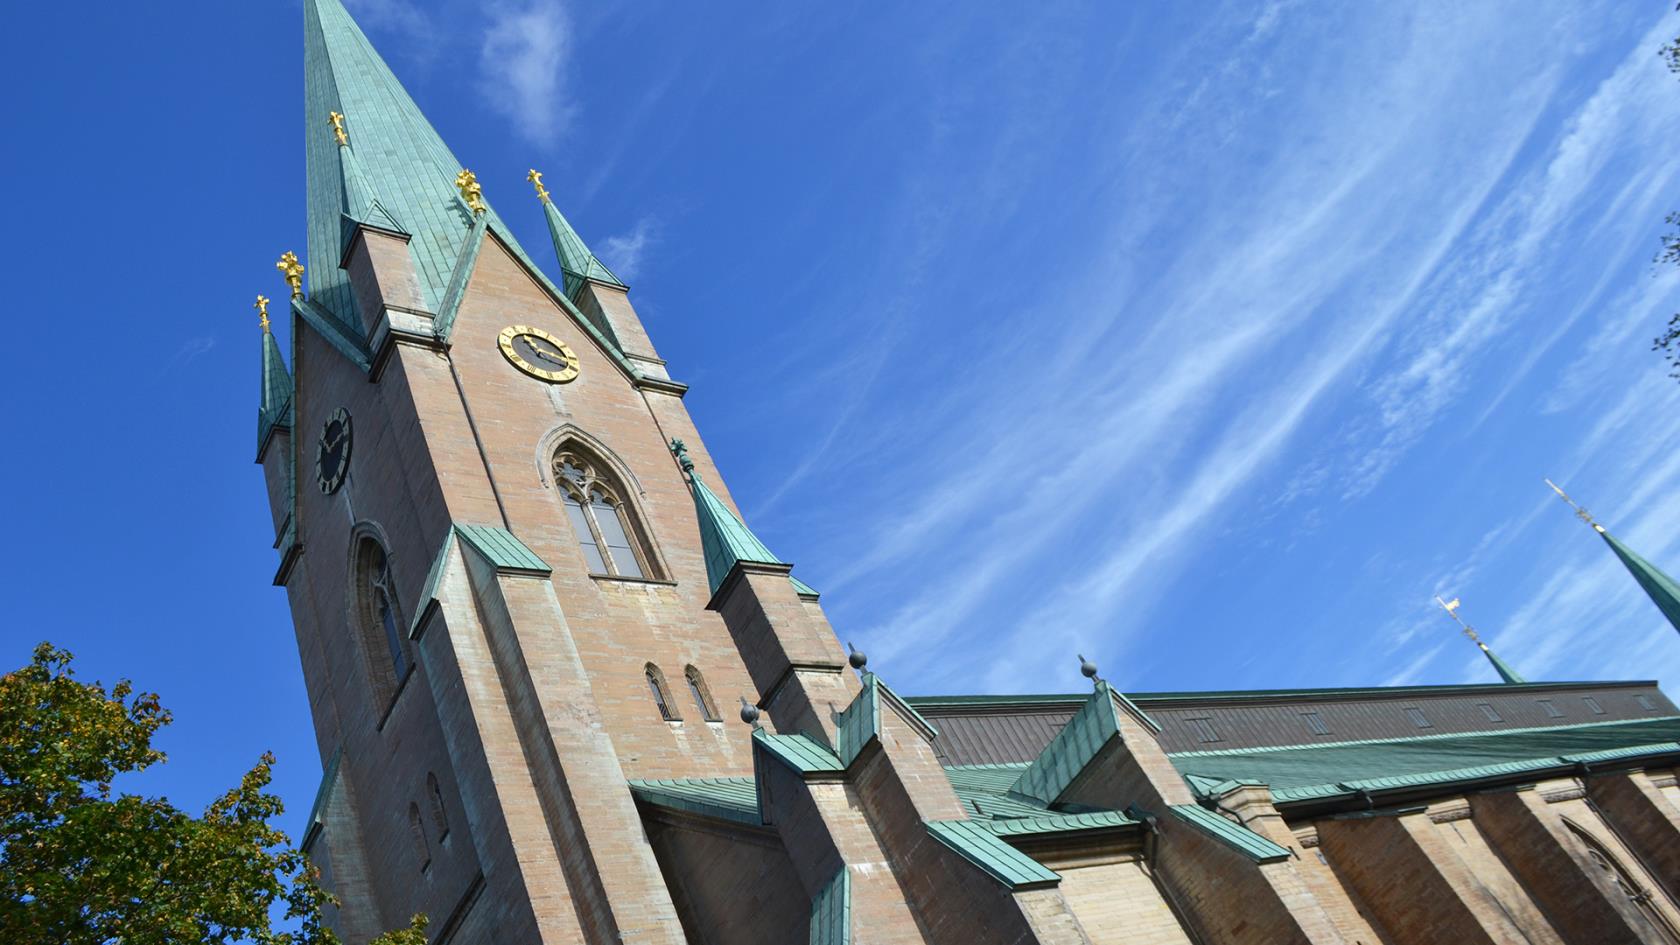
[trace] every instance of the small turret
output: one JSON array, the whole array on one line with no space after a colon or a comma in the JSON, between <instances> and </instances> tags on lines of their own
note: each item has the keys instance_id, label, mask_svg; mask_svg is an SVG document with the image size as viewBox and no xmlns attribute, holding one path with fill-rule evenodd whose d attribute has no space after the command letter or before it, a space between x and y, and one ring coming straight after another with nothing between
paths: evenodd
<instances>
[{"instance_id":1,"label":"small turret","mask_svg":"<svg viewBox=\"0 0 1680 945\"><path fill-rule=\"evenodd\" d=\"M621 289L627 288L590 250L554 203L542 180L543 172L531 168L526 179L533 184L543 208L555 250L563 275L563 288L568 297L576 301L579 291L587 281L595 281Z\"/></svg>"}]
</instances>

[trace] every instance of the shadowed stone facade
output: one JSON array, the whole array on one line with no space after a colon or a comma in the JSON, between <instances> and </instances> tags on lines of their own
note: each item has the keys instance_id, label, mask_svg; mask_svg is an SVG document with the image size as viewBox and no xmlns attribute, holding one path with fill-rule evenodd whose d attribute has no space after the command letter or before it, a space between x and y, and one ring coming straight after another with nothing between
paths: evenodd
<instances>
[{"instance_id":1,"label":"shadowed stone facade","mask_svg":"<svg viewBox=\"0 0 1680 945\"><path fill-rule=\"evenodd\" d=\"M427 912L434 942L771 945L794 943L1208 943L1679 943L1680 713L1651 683L1548 684L1258 693L1121 694L1096 678L1089 692L1051 696L905 699L840 647L815 594L749 532L622 284L595 259L545 192L541 199L562 272L556 282L518 245L492 206L480 212L454 188L461 167L336 0L305 0L309 234L307 282L291 300L292 368L265 334L258 452L325 773L304 844L343 903L331 919L352 944ZM347 141L337 141L328 114L342 115Z\"/></svg>"}]
</instances>

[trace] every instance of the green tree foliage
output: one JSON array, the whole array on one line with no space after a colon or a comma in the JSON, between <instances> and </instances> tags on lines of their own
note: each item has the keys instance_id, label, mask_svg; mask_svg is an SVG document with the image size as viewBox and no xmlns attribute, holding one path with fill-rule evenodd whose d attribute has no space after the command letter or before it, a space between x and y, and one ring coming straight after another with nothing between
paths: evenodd
<instances>
[{"instance_id":1,"label":"green tree foliage","mask_svg":"<svg viewBox=\"0 0 1680 945\"><path fill-rule=\"evenodd\" d=\"M1661 353L1671 365L1671 376L1680 379L1680 313L1676 313L1670 320L1664 332L1653 339L1653 350ZM1662 238L1662 248L1657 257L1658 263L1680 265L1680 228L1665 234ZM1660 52L1670 71L1680 75L1680 36L1661 48ZM1680 227L1680 213L1671 213L1666 221L1670 226ZM1675 9L1680 10L1680 3Z\"/></svg>"},{"instance_id":2,"label":"green tree foliage","mask_svg":"<svg viewBox=\"0 0 1680 945\"><path fill-rule=\"evenodd\" d=\"M16 945L214 945L246 941L263 945L337 945L338 939L322 924L322 909L334 900L317 884L315 869L270 821L283 812L281 800L267 792L274 758L268 754L198 818L174 807L167 800L113 792L116 777L164 761L151 739L172 718L154 694L137 694L126 680L109 689L75 680L69 652L41 644L29 665L0 677L0 942ZM417 916L410 927L383 935L377 945L425 945L425 918ZM270 918L278 912L292 930L276 930Z\"/></svg>"}]
</instances>

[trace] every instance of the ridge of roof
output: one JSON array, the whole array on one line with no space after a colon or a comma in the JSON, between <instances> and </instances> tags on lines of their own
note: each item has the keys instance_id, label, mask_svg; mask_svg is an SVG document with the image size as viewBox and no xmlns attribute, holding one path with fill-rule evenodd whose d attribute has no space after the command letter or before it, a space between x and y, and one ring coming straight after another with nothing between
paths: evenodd
<instances>
[{"instance_id":1,"label":"ridge of roof","mask_svg":"<svg viewBox=\"0 0 1680 945\"><path fill-rule=\"evenodd\" d=\"M1254 700L1297 697L1324 698L1339 696L1402 696L1424 694L1472 693L1479 690L1496 692L1533 691L1578 688L1628 688L1657 686L1657 680L1578 680L1541 682L1445 684L1390 687L1345 687L1256 690L1221 690L1142 692L1131 691L1123 694L1137 704L1171 701L1197 701L1213 699ZM920 695L903 697L907 703L920 707L1055 704L1078 705L1089 697L1082 693L1043 694Z\"/></svg>"},{"instance_id":2,"label":"ridge of roof","mask_svg":"<svg viewBox=\"0 0 1680 945\"><path fill-rule=\"evenodd\" d=\"M1572 731L1617 726L1646 725L1680 720L1680 714L1641 719L1601 721L1552 726L1536 726L1487 731L1454 732L1392 738L1355 740L1267 746L1238 747L1221 750L1200 750L1168 753L1169 759L1266 754L1289 752L1310 752L1343 747L1394 744L1406 745L1454 739L1497 737L1521 734Z\"/></svg>"}]
</instances>

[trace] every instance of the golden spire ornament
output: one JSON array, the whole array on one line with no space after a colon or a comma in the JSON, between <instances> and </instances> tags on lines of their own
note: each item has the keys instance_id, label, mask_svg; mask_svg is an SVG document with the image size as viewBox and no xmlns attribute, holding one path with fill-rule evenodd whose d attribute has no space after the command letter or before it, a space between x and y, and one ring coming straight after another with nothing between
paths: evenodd
<instances>
[{"instance_id":1,"label":"golden spire ornament","mask_svg":"<svg viewBox=\"0 0 1680 945\"><path fill-rule=\"evenodd\" d=\"M329 112L329 120L336 140L338 145L343 146L348 145L348 138L344 126L344 115L336 111Z\"/></svg>"},{"instance_id":2,"label":"golden spire ornament","mask_svg":"<svg viewBox=\"0 0 1680 945\"><path fill-rule=\"evenodd\" d=\"M256 298L254 308L258 309L261 329L264 333L270 332L270 320L267 309L270 300L266 297L259 294Z\"/></svg>"},{"instance_id":3,"label":"golden spire ornament","mask_svg":"<svg viewBox=\"0 0 1680 945\"><path fill-rule=\"evenodd\" d=\"M455 184L459 191L463 200L474 215L481 215L487 212L487 206L483 200L481 186L478 182L474 173L467 169L463 169L457 176Z\"/></svg>"},{"instance_id":4,"label":"golden spire ornament","mask_svg":"<svg viewBox=\"0 0 1680 945\"><path fill-rule=\"evenodd\" d=\"M282 274L285 280L290 287L293 299L303 297L302 280L305 269L294 252L288 251L276 262L276 267Z\"/></svg>"},{"instance_id":5,"label":"golden spire ornament","mask_svg":"<svg viewBox=\"0 0 1680 945\"><path fill-rule=\"evenodd\" d=\"M549 192L542 183L543 172L532 169L528 172L527 180L533 184L540 200L547 203L550 199Z\"/></svg>"}]
</instances>

